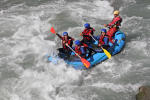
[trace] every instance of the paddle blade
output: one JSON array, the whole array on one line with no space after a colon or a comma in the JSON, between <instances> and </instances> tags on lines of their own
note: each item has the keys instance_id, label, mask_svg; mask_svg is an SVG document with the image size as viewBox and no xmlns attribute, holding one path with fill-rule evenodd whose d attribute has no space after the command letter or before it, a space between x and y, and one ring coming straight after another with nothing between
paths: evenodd
<instances>
[{"instance_id":1,"label":"paddle blade","mask_svg":"<svg viewBox=\"0 0 150 100\"><path fill-rule=\"evenodd\" d=\"M51 26L50 33L51 31L54 35L56 33L54 28L52 27Z\"/></svg>"},{"instance_id":2,"label":"paddle blade","mask_svg":"<svg viewBox=\"0 0 150 100\"><path fill-rule=\"evenodd\" d=\"M81 61L87 69L88 68L90 67L90 61L89 63L86 59L82 58L81 57Z\"/></svg>"},{"instance_id":3,"label":"paddle blade","mask_svg":"<svg viewBox=\"0 0 150 100\"><path fill-rule=\"evenodd\" d=\"M102 48L104 52L109 59L111 58L111 55L106 49Z\"/></svg>"}]
</instances>

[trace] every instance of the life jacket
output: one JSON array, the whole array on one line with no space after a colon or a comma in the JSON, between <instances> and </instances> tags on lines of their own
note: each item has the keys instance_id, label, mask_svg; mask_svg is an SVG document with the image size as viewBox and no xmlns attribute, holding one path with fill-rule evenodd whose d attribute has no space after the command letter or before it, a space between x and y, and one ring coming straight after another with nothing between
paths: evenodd
<instances>
[{"instance_id":1,"label":"life jacket","mask_svg":"<svg viewBox=\"0 0 150 100\"><path fill-rule=\"evenodd\" d=\"M87 45L85 44L83 45L77 46L75 46L75 52L81 56L83 54L86 54L86 47L84 45ZM83 51L82 52L82 50L83 50ZM86 55L84 55L84 56L85 56Z\"/></svg>"},{"instance_id":2,"label":"life jacket","mask_svg":"<svg viewBox=\"0 0 150 100\"><path fill-rule=\"evenodd\" d=\"M113 37L114 36L116 31L117 31L117 28L115 27L113 27L109 29L106 34L109 36Z\"/></svg>"},{"instance_id":3,"label":"life jacket","mask_svg":"<svg viewBox=\"0 0 150 100\"><path fill-rule=\"evenodd\" d=\"M89 29L87 28L86 27L82 33L84 39L89 41L92 40L92 36L91 38L90 34L93 35L95 30L94 28L90 27Z\"/></svg>"},{"instance_id":4,"label":"life jacket","mask_svg":"<svg viewBox=\"0 0 150 100\"><path fill-rule=\"evenodd\" d=\"M106 34L105 36L101 35L99 41L99 42L101 45L105 45L104 38L108 38L109 40L109 38ZM106 41L108 42L110 41ZM109 43L107 43L107 44L108 44Z\"/></svg>"},{"instance_id":5,"label":"life jacket","mask_svg":"<svg viewBox=\"0 0 150 100\"><path fill-rule=\"evenodd\" d=\"M81 49L80 51L81 46L75 46L75 52L79 55L83 54L82 53Z\"/></svg>"},{"instance_id":6,"label":"life jacket","mask_svg":"<svg viewBox=\"0 0 150 100\"><path fill-rule=\"evenodd\" d=\"M115 27L117 27L121 26L122 18L119 16L115 17L114 17L112 21L107 25L111 28L115 25L117 26Z\"/></svg>"},{"instance_id":7,"label":"life jacket","mask_svg":"<svg viewBox=\"0 0 150 100\"><path fill-rule=\"evenodd\" d=\"M113 43L115 43L113 41L113 37L115 34L117 30L117 28L115 27L113 27L109 29L106 34L108 35L109 39L110 42Z\"/></svg>"},{"instance_id":8,"label":"life jacket","mask_svg":"<svg viewBox=\"0 0 150 100\"><path fill-rule=\"evenodd\" d=\"M69 43L68 44L71 48L73 44L73 41L74 39L68 36L66 41L65 38L66 37L62 37L62 43L63 49L69 50L69 48L64 44ZM64 40L66 42L64 43L63 42Z\"/></svg>"}]
</instances>

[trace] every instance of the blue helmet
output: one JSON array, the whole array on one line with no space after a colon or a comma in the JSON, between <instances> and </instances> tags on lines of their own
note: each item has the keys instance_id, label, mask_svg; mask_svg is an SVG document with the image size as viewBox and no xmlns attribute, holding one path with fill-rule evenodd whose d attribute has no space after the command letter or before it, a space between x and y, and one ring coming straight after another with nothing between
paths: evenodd
<instances>
[{"instance_id":1,"label":"blue helmet","mask_svg":"<svg viewBox=\"0 0 150 100\"><path fill-rule=\"evenodd\" d=\"M86 28L90 28L90 24L89 23L85 23L84 26Z\"/></svg>"},{"instance_id":2,"label":"blue helmet","mask_svg":"<svg viewBox=\"0 0 150 100\"><path fill-rule=\"evenodd\" d=\"M68 32L63 32L63 36L68 35Z\"/></svg>"},{"instance_id":3,"label":"blue helmet","mask_svg":"<svg viewBox=\"0 0 150 100\"><path fill-rule=\"evenodd\" d=\"M76 40L75 43L75 45L80 45L80 41L78 40Z\"/></svg>"},{"instance_id":4,"label":"blue helmet","mask_svg":"<svg viewBox=\"0 0 150 100\"><path fill-rule=\"evenodd\" d=\"M108 31L105 29L101 29L101 33L102 32L106 33Z\"/></svg>"}]
</instances>

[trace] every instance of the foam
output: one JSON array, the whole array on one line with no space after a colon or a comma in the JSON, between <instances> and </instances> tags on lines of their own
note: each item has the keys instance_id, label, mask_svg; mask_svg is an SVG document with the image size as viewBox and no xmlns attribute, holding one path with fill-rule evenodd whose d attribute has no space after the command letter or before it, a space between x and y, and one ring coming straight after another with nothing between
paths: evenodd
<instances>
[{"instance_id":1,"label":"foam","mask_svg":"<svg viewBox=\"0 0 150 100\"><path fill-rule=\"evenodd\" d=\"M149 50L147 49L148 45L148 44L147 40L144 39L139 41L139 39L135 40L134 40L130 42L131 43L127 45L131 48L128 49L128 51L135 50L137 50L133 53L137 54L138 52L138 55L148 56L149 54Z\"/></svg>"},{"instance_id":2,"label":"foam","mask_svg":"<svg viewBox=\"0 0 150 100\"><path fill-rule=\"evenodd\" d=\"M107 1L101 1L98 0L94 1L92 3L87 1L77 3L69 4L68 6L68 10L69 8L72 12L71 15L72 13L72 17L77 16L77 15L83 18L84 16L88 18L88 17L102 19L106 19L104 20L109 19L111 19L113 17L112 12L113 12L113 8L111 7L109 2Z\"/></svg>"},{"instance_id":3,"label":"foam","mask_svg":"<svg viewBox=\"0 0 150 100\"><path fill-rule=\"evenodd\" d=\"M56 89L61 86L69 84L75 81L78 81L78 79L81 73L75 70L70 68L71 69L66 69L64 64L60 64L62 65L57 65L57 67L51 66L53 65L45 67L44 65L45 71L39 71L41 72L34 70L30 69L24 70L17 83L15 83L13 90L14 93L11 93L12 97L15 99L27 99L31 100L32 98L32 93L37 94L39 96L38 99L41 98L45 99L46 100L52 99L53 100L53 98L56 98Z\"/></svg>"},{"instance_id":4,"label":"foam","mask_svg":"<svg viewBox=\"0 0 150 100\"><path fill-rule=\"evenodd\" d=\"M115 61L115 59L111 58L111 60L106 61L97 66L98 69L100 69L101 73L106 74L109 76L110 76L114 79L118 79L129 73L132 67L133 67L133 63L131 61L123 59L120 59L119 62Z\"/></svg>"},{"instance_id":5,"label":"foam","mask_svg":"<svg viewBox=\"0 0 150 100\"><path fill-rule=\"evenodd\" d=\"M14 100L55 100L53 99L60 100L77 100L72 96L63 97L59 96L59 91L57 94L57 88L66 87L70 86L71 87L75 86L78 87L79 82L85 79L92 79L90 72L86 78L83 74L82 78L82 71L77 71L69 66L62 60L56 65L49 62L48 63L44 60L43 60L45 53L51 53L56 50L56 45L55 41L51 40L44 40L45 36L50 33L49 32L50 27L56 24L56 28L58 23L51 23L55 18L59 14L64 11L68 11L71 19L68 19L77 23L77 26L67 28L65 31L71 32L71 35L77 35L75 38L78 36L76 29L80 29L79 25L83 25L87 21L91 22L94 26L98 26L95 19L108 20L112 19L113 15L112 13L114 9L110 5L109 1L103 1L95 0L97 1L92 1L93 3L87 1L75 2L67 3L63 1L59 1L57 4L53 3L39 6L35 7L25 7L24 4L18 6L12 7L6 11L1 12L1 17L7 15L6 18L4 17L0 20L5 20L4 22L8 24L9 22L13 22L9 29L13 31L13 35L6 39L5 41L9 41L9 42L13 43L13 47L9 46L11 54L8 59L8 65L12 67L11 69L15 70L15 71L19 76L14 80L10 82L14 85L10 85L12 91L7 92L8 97ZM98 68L105 74L112 76L112 78L118 79L122 77L123 75L128 74L133 66L133 62L126 60L121 60L122 64L120 64L112 58L112 60L109 60L99 65L97 65L95 69ZM91 83L93 87L109 89L119 92L132 92L137 90L137 89L142 83L133 84L129 83L128 84L114 83L102 81L97 82L99 83ZM28 68L24 68L24 66L18 63L23 63L25 56L32 54L35 56L35 64L28 66ZM137 48L133 41L129 47ZM87 10L88 7L92 9ZM145 45L142 47L144 48L147 46ZM68 89L69 93L72 91ZM20 12L24 12L21 15ZM57 31L62 31L61 29ZM143 45L140 41L141 45ZM85 84L85 86L89 86ZM84 14L87 13L87 15Z\"/></svg>"},{"instance_id":6,"label":"foam","mask_svg":"<svg viewBox=\"0 0 150 100\"><path fill-rule=\"evenodd\" d=\"M100 81L97 83L95 83L90 86L93 86L99 88L104 88L109 89L113 91L118 93L121 92L128 92L126 93L130 92L134 92L138 90L138 89L143 83L130 84L132 83L125 84L119 84L106 82L106 83Z\"/></svg>"},{"instance_id":7,"label":"foam","mask_svg":"<svg viewBox=\"0 0 150 100\"><path fill-rule=\"evenodd\" d=\"M147 8L148 9L150 10L150 5L148 5Z\"/></svg>"}]
</instances>

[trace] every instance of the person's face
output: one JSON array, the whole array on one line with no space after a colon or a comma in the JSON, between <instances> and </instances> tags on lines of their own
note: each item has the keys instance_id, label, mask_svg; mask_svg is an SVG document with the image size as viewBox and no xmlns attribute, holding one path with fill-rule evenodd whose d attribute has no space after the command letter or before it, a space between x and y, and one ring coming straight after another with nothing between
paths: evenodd
<instances>
[{"instance_id":1,"label":"person's face","mask_svg":"<svg viewBox=\"0 0 150 100\"><path fill-rule=\"evenodd\" d=\"M67 39L68 35L64 35L64 38Z\"/></svg>"},{"instance_id":2,"label":"person's face","mask_svg":"<svg viewBox=\"0 0 150 100\"><path fill-rule=\"evenodd\" d=\"M79 48L79 45L74 45L78 48Z\"/></svg>"},{"instance_id":3,"label":"person's face","mask_svg":"<svg viewBox=\"0 0 150 100\"><path fill-rule=\"evenodd\" d=\"M105 32L102 32L103 37L105 34Z\"/></svg>"},{"instance_id":4,"label":"person's face","mask_svg":"<svg viewBox=\"0 0 150 100\"><path fill-rule=\"evenodd\" d=\"M117 17L119 15L115 14L114 13L114 17Z\"/></svg>"}]
</instances>

